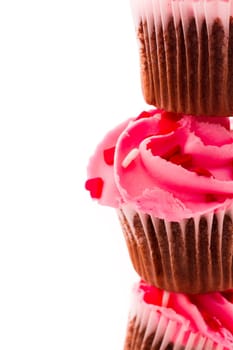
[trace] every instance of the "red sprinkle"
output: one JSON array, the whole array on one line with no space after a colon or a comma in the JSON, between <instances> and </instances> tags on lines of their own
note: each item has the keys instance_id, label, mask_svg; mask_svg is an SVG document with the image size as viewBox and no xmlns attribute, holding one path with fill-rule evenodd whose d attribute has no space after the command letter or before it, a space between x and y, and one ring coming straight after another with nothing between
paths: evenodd
<instances>
[{"instance_id":1,"label":"red sprinkle","mask_svg":"<svg viewBox=\"0 0 233 350\"><path fill-rule=\"evenodd\" d=\"M114 159L115 147L110 147L112 148L105 149L103 152L104 160L107 165L113 165L114 161Z\"/></svg>"},{"instance_id":2,"label":"red sprinkle","mask_svg":"<svg viewBox=\"0 0 233 350\"><path fill-rule=\"evenodd\" d=\"M180 145L176 145L169 150L163 155L161 157L166 160L178 165L180 165L185 168L187 168L191 166L192 162L192 156L189 154L182 154L181 151L181 147Z\"/></svg>"},{"instance_id":3,"label":"red sprinkle","mask_svg":"<svg viewBox=\"0 0 233 350\"><path fill-rule=\"evenodd\" d=\"M176 130L179 126L179 123L170 119L165 118L161 118L158 123L159 129L159 134L163 134L161 135L167 134L171 132Z\"/></svg>"},{"instance_id":4,"label":"red sprinkle","mask_svg":"<svg viewBox=\"0 0 233 350\"><path fill-rule=\"evenodd\" d=\"M151 117L155 115L156 110L151 110L149 111L144 111L138 115L139 116L135 119L138 120L144 118L146 118Z\"/></svg>"},{"instance_id":5,"label":"red sprinkle","mask_svg":"<svg viewBox=\"0 0 233 350\"><path fill-rule=\"evenodd\" d=\"M222 292L223 296L230 302L233 303L233 290L230 290Z\"/></svg>"},{"instance_id":6,"label":"red sprinkle","mask_svg":"<svg viewBox=\"0 0 233 350\"><path fill-rule=\"evenodd\" d=\"M192 162L192 156L189 154L176 154L170 158L169 161L170 161L175 164L180 165L185 168L189 168L191 166Z\"/></svg>"},{"instance_id":7,"label":"red sprinkle","mask_svg":"<svg viewBox=\"0 0 233 350\"><path fill-rule=\"evenodd\" d=\"M146 291L145 292L143 300L148 304L157 305L162 305L162 300L163 292L160 290L156 288L157 289L153 289Z\"/></svg>"},{"instance_id":8,"label":"red sprinkle","mask_svg":"<svg viewBox=\"0 0 233 350\"><path fill-rule=\"evenodd\" d=\"M176 145L173 147L160 157L175 164L180 165L185 168L190 168L192 165L192 156L189 154L182 154L181 151L181 147L180 145ZM148 143L147 148L148 149L150 149L153 155L157 155L156 154L157 145L156 140L152 140Z\"/></svg>"},{"instance_id":9,"label":"red sprinkle","mask_svg":"<svg viewBox=\"0 0 233 350\"><path fill-rule=\"evenodd\" d=\"M215 317L212 316L207 313L208 312L203 311L201 312L204 319L209 326L212 330L217 332L221 328L222 328L221 322Z\"/></svg>"},{"instance_id":10,"label":"red sprinkle","mask_svg":"<svg viewBox=\"0 0 233 350\"><path fill-rule=\"evenodd\" d=\"M147 145L147 149L150 149L153 155L156 156L157 154L156 152L157 148L157 144L156 140L150 140L150 141Z\"/></svg>"},{"instance_id":11,"label":"red sprinkle","mask_svg":"<svg viewBox=\"0 0 233 350\"><path fill-rule=\"evenodd\" d=\"M163 155L160 157L164 158L162 159L171 160L169 159L177 154L181 154L181 147L180 145L176 145L169 150Z\"/></svg>"},{"instance_id":12,"label":"red sprinkle","mask_svg":"<svg viewBox=\"0 0 233 350\"><path fill-rule=\"evenodd\" d=\"M103 187L104 183L102 178L98 177L94 178L92 178L87 180L85 183L85 188L89 191L92 198L97 199L101 198Z\"/></svg>"},{"instance_id":13,"label":"red sprinkle","mask_svg":"<svg viewBox=\"0 0 233 350\"><path fill-rule=\"evenodd\" d=\"M199 167L198 168L190 169L193 171L198 175L208 177L213 177L213 176L209 170L205 168Z\"/></svg>"},{"instance_id":14,"label":"red sprinkle","mask_svg":"<svg viewBox=\"0 0 233 350\"><path fill-rule=\"evenodd\" d=\"M180 113L177 113L173 112L163 111L161 114L162 118L171 119L169 120L178 121L184 116Z\"/></svg>"},{"instance_id":15,"label":"red sprinkle","mask_svg":"<svg viewBox=\"0 0 233 350\"><path fill-rule=\"evenodd\" d=\"M157 303L156 296L149 292L147 292L144 294L144 298L143 298L144 300L147 304L158 305Z\"/></svg>"}]
</instances>

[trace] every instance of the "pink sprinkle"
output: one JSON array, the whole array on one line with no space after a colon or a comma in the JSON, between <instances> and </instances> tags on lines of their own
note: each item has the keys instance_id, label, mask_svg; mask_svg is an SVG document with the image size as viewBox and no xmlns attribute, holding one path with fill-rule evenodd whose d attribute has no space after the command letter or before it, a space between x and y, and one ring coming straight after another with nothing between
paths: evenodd
<instances>
[{"instance_id":1,"label":"pink sprinkle","mask_svg":"<svg viewBox=\"0 0 233 350\"><path fill-rule=\"evenodd\" d=\"M170 297L170 293L164 290L163 293L162 302L162 306L167 307L169 302Z\"/></svg>"},{"instance_id":2,"label":"pink sprinkle","mask_svg":"<svg viewBox=\"0 0 233 350\"><path fill-rule=\"evenodd\" d=\"M139 152L138 148L133 148L135 149L132 149L124 159L122 163L122 167L127 168L132 161L138 156Z\"/></svg>"}]
</instances>

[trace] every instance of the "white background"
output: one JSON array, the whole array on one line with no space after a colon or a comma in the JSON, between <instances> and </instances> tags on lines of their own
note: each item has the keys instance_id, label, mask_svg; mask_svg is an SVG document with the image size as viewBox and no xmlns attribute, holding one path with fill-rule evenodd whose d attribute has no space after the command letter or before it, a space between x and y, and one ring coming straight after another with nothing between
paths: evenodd
<instances>
[{"instance_id":1,"label":"white background","mask_svg":"<svg viewBox=\"0 0 233 350\"><path fill-rule=\"evenodd\" d=\"M90 349L115 350L122 349L130 300L130 290L137 277L130 264L123 236L114 210L100 206L91 200L84 187L88 159L105 133L126 118L136 115L146 108L141 95L137 44L128 0L108 1L35 0L19 1L4 0L0 2L0 350Z\"/></svg>"}]
</instances>

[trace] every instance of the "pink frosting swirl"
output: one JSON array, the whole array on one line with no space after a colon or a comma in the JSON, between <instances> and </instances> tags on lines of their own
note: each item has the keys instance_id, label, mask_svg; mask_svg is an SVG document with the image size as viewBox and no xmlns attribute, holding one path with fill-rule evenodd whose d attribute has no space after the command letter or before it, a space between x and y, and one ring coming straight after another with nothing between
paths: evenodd
<instances>
[{"instance_id":1,"label":"pink frosting swirl","mask_svg":"<svg viewBox=\"0 0 233 350\"><path fill-rule=\"evenodd\" d=\"M233 345L233 290L219 293L217 292L206 294L189 295L180 293L167 292L156 287L150 286L142 281L139 284L135 285L135 293L142 296L143 300L146 304L153 305L162 313L167 315L168 318L179 320L181 316L183 318L182 322L188 321L188 327L191 332L195 333L199 332L199 333L215 342L222 345L221 349L232 349Z\"/></svg>"},{"instance_id":2,"label":"pink frosting swirl","mask_svg":"<svg viewBox=\"0 0 233 350\"><path fill-rule=\"evenodd\" d=\"M229 130L229 118L216 118L184 116L168 113L158 110L144 112L137 118L128 120L110 132L98 146L94 155L91 159L88 168L89 183L85 187L91 191L90 180L102 178L102 185L100 193L96 196L101 204L112 206L116 208L125 203L132 205L134 209L151 214L157 217L169 220L179 220L190 217L196 214L204 214L218 208L226 209L232 202L233 194L233 133ZM111 149L112 155L112 160L107 158Z\"/></svg>"}]
</instances>

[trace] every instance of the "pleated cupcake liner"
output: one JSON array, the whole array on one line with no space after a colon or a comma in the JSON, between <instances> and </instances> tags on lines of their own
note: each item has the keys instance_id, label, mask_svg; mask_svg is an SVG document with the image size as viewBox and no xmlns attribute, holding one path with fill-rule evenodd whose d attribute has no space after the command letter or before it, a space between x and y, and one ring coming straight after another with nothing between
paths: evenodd
<instances>
[{"instance_id":1,"label":"pleated cupcake liner","mask_svg":"<svg viewBox=\"0 0 233 350\"><path fill-rule=\"evenodd\" d=\"M218 0L212 1L202 0L192 1L170 0L131 0L133 12L135 19L140 55L142 90L147 103L169 111L181 112L185 114L219 116L232 115L233 109L233 2Z\"/></svg>"},{"instance_id":2,"label":"pleated cupcake liner","mask_svg":"<svg viewBox=\"0 0 233 350\"><path fill-rule=\"evenodd\" d=\"M136 271L140 277L150 284L169 291L188 293L205 293L213 291L221 291L233 288L233 205L225 210L220 210L204 215L198 215L192 218L183 220L179 222L172 222L160 219L147 214L138 212L127 205L118 210L118 214L121 224L131 260Z\"/></svg>"}]
</instances>

